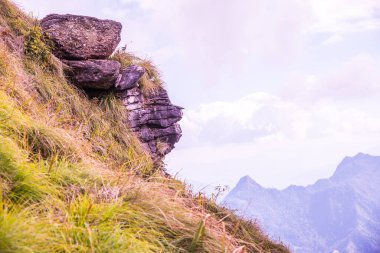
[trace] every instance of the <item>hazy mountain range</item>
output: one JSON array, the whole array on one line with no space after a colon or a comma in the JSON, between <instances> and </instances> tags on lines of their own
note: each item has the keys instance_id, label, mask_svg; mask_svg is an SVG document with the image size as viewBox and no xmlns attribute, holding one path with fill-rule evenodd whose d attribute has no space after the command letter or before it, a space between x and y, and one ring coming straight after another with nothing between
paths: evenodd
<instances>
[{"instance_id":1,"label":"hazy mountain range","mask_svg":"<svg viewBox=\"0 0 380 253\"><path fill-rule=\"evenodd\" d=\"M244 216L257 220L268 234L273 238L282 240L285 244L289 245L293 252L332 252L336 249L340 252L357 252L370 253L380 252L380 157L360 153L353 157L346 157L338 166L335 172L330 178L318 180L315 184L304 187L298 186L291 186L283 190L268 189L261 186L248 176L241 178L237 185L226 197L224 201L226 205L236 210Z\"/></svg>"}]
</instances>

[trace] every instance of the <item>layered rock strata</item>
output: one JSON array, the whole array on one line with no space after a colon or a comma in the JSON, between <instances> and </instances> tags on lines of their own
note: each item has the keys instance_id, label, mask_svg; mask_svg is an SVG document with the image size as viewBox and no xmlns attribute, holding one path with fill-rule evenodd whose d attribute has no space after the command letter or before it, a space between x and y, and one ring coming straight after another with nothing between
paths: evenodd
<instances>
[{"instance_id":1,"label":"layered rock strata","mask_svg":"<svg viewBox=\"0 0 380 253\"><path fill-rule=\"evenodd\" d=\"M145 69L140 66L134 65L131 65L120 72L119 80L117 81L115 86L116 90L124 90L133 88L137 86L137 83L143 75L145 71L143 70Z\"/></svg>"},{"instance_id":2,"label":"layered rock strata","mask_svg":"<svg viewBox=\"0 0 380 253\"><path fill-rule=\"evenodd\" d=\"M64 71L69 81L78 87L91 92L92 96L114 91L128 111L126 126L130 127L137 135L151 154L154 161L161 161L174 147L181 137L181 129L178 122L182 117L182 108L172 104L165 89L161 87L149 92L143 93L139 81L146 71L142 66L134 65L122 68L119 62L108 59L115 49L120 41L121 23L109 20L101 20L91 17L71 15L62 15L52 14L41 20L41 26L43 30L50 38L54 45L53 54L59 58L65 64Z\"/></svg>"},{"instance_id":3,"label":"layered rock strata","mask_svg":"<svg viewBox=\"0 0 380 253\"><path fill-rule=\"evenodd\" d=\"M145 96L142 93L139 87L138 87L117 92L118 97L121 99L129 112L128 119L128 123L132 130L138 133L139 138L143 143L144 141L156 160L162 158L174 148L174 144L178 142L182 134L180 126L177 122L182 118L182 108L174 105L171 103L166 91L162 88Z\"/></svg>"}]
</instances>

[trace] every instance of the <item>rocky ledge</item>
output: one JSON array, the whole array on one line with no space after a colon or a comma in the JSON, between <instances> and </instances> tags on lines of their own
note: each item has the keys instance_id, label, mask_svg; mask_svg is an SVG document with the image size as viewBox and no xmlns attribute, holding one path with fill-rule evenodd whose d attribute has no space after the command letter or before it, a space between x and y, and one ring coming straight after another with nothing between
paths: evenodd
<instances>
[{"instance_id":1,"label":"rocky ledge","mask_svg":"<svg viewBox=\"0 0 380 253\"><path fill-rule=\"evenodd\" d=\"M41 26L43 30L50 38L54 45L53 54L64 62L64 72L70 82L82 89L91 90L92 94L103 94L107 92L115 92L126 108L128 112L126 127L130 127L137 135L151 154L154 161L161 161L174 147L181 137L182 132L178 122L182 117L182 108L172 104L165 89L161 87L153 91L144 94L140 84L140 80L146 71L142 66L133 65L123 68L119 62L109 59L120 41L121 23L109 20L102 20L91 17L72 15L64 15L52 14L41 20Z\"/></svg>"}]
</instances>

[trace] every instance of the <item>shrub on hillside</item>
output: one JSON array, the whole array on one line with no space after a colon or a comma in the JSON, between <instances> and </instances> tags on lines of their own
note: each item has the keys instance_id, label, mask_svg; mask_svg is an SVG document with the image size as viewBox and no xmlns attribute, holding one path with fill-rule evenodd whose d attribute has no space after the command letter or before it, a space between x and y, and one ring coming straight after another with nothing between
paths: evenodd
<instances>
[{"instance_id":1,"label":"shrub on hillside","mask_svg":"<svg viewBox=\"0 0 380 253\"><path fill-rule=\"evenodd\" d=\"M51 43L50 43L47 35L43 33L41 27L40 27L36 25L32 27L31 27L29 31L26 35L25 37L24 48L24 52L26 56L43 64L44 65L49 65L51 58Z\"/></svg>"}]
</instances>

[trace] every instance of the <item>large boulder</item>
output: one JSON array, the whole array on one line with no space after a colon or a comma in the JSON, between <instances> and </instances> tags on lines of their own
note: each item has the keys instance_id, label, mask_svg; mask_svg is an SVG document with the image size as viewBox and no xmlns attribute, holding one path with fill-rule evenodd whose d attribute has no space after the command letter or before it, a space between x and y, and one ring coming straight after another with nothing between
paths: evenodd
<instances>
[{"instance_id":1,"label":"large boulder","mask_svg":"<svg viewBox=\"0 0 380 253\"><path fill-rule=\"evenodd\" d=\"M63 60L63 63L66 65L64 69L65 74L68 80L80 88L85 89L97 89L106 90L114 87L116 81L119 76L120 68L121 66L119 62L111 60L95 60L75 61Z\"/></svg>"},{"instance_id":2,"label":"large boulder","mask_svg":"<svg viewBox=\"0 0 380 253\"><path fill-rule=\"evenodd\" d=\"M115 86L117 91L118 90L123 90L130 89L137 86L137 83L144 73L144 68L140 66L135 65L131 65L120 72L120 76Z\"/></svg>"},{"instance_id":3,"label":"large boulder","mask_svg":"<svg viewBox=\"0 0 380 253\"><path fill-rule=\"evenodd\" d=\"M54 43L53 52L59 59L76 60L99 59L106 59L114 52L121 39L120 35L122 27L121 23L110 20L101 20L93 17L81 16L67 14L65 15L51 14L42 19L40 23L42 28L48 35Z\"/></svg>"}]
</instances>

